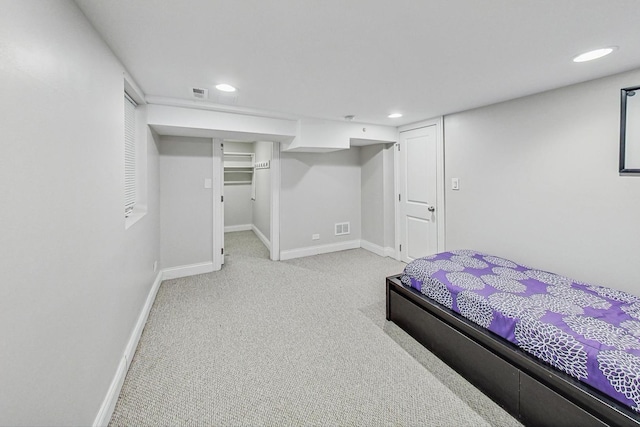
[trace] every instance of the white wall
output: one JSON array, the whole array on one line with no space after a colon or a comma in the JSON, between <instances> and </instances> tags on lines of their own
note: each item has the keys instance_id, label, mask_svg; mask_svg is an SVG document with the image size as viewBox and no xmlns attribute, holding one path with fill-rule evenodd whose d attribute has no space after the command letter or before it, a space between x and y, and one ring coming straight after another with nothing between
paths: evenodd
<instances>
[{"instance_id":1,"label":"white wall","mask_svg":"<svg viewBox=\"0 0 640 427\"><path fill-rule=\"evenodd\" d=\"M249 226L253 223L251 197L251 184L236 184L232 185L224 185L224 195L225 199L224 208L225 213L224 220L224 227Z\"/></svg>"},{"instance_id":2,"label":"white wall","mask_svg":"<svg viewBox=\"0 0 640 427\"><path fill-rule=\"evenodd\" d=\"M640 295L640 271L637 264L640 251L640 229L638 217L640 210L640 177L622 177L618 175L620 88L640 84L640 71L634 71L445 117L445 153L447 184L446 249L474 248L579 279L606 285ZM452 177L460 177L460 191L452 191L449 184Z\"/></svg>"},{"instance_id":3,"label":"white wall","mask_svg":"<svg viewBox=\"0 0 640 427\"><path fill-rule=\"evenodd\" d=\"M3 207L0 211L0 270L2 274L0 305L0 425L92 425L122 357L126 345L154 279L153 262L159 258L157 151L151 139L147 152L147 214L126 231L123 213L124 189L124 139L123 68L72 1L47 2L23 0L3 3L0 20L0 125L3 135L0 163L0 193Z\"/></svg>"},{"instance_id":4,"label":"white wall","mask_svg":"<svg viewBox=\"0 0 640 427\"><path fill-rule=\"evenodd\" d=\"M361 176L361 208L362 240L372 244L383 248L385 243L384 204L384 173L383 156L384 145L380 144L365 146L360 148Z\"/></svg>"},{"instance_id":5,"label":"white wall","mask_svg":"<svg viewBox=\"0 0 640 427\"><path fill-rule=\"evenodd\" d=\"M250 138L257 134L262 135L265 140L290 141L296 136L298 121L256 116L250 114L230 113L201 109L202 105L197 102L186 101L190 107L181 107L150 104L148 110L148 122L150 126L155 127L175 130L181 128L187 130L191 136L208 137L214 137L211 131L215 129L217 138L242 139Z\"/></svg>"},{"instance_id":6,"label":"white wall","mask_svg":"<svg viewBox=\"0 0 640 427\"><path fill-rule=\"evenodd\" d=\"M359 148L322 154L281 152L281 199L280 203L281 251L357 240L361 239L360 210L360 178ZM351 234L343 236L335 236L334 223L351 222ZM312 234L320 234L320 240L311 240Z\"/></svg>"},{"instance_id":7,"label":"white wall","mask_svg":"<svg viewBox=\"0 0 640 427\"><path fill-rule=\"evenodd\" d=\"M394 144L375 144L377 145L361 146L360 151L361 177L361 197L362 247L380 255L395 256L394 250L395 242L395 225L394 162Z\"/></svg>"},{"instance_id":8,"label":"white wall","mask_svg":"<svg viewBox=\"0 0 640 427\"><path fill-rule=\"evenodd\" d=\"M394 252L395 248L395 210L396 196L394 190L394 160L395 144L386 144L383 153L383 159L384 179L383 183L384 205L384 223L385 227L384 246L388 256L395 256Z\"/></svg>"},{"instance_id":9,"label":"white wall","mask_svg":"<svg viewBox=\"0 0 640 427\"><path fill-rule=\"evenodd\" d=\"M213 196L212 189L203 188L205 179L211 179L213 175L213 139L205 138L179 137L162 136L160 142L161 242L162 268L168 268L213 261L213 223Z\"/></svg>"},{"instance_id":10,"label":"white wall","mask_svg":"<svg viewBox=\"0 0 640 427\"><path fill-rule=\"evenodd\" d=\"M362 141L369 141L389 142L397 140L397 133L395 127L331 120L306 118L298 120L296 138L289 144L283 144L283 151L321 153L349 149L353 142L354 147L360 145Z\"/></svg>"},{"instance_id":11,"label":"white wall","mask_svg":"<svg viewBox=\"0 0 640 427\"><path fill-rule=\"evenodd\" d=\"M251 183L247 184L232 184L224 185L224 223L225 227L233 227L242 225L249 226L253 223L253 211L251 197ZM224 141L224 152L254 153L253 143L248 143L234 142ZM225 174L225 179L250 179L250 175L232 174Z\"/></svg>"},{"instance_id":12,"label":"white wall","mask_svg":"<svg viewBox=\"0 0 640 427\"><path fill-rule=\"evenodd\" d=\"M265 238L270 240L271 200L271 169L258 169L254 171L255 176L256 194L255 200L252 205L252 214L253 224ZM263 162L270 161L272 157L272 153L273 143L269 142L263 142L259 141L254 144L255 158L255 162Z\"/></svg>"}]
</instances>

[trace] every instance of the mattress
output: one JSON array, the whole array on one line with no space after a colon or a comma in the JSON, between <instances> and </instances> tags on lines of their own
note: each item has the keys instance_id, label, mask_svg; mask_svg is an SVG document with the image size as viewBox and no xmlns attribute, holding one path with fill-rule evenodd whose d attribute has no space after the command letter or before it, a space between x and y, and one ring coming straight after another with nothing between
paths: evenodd
<instances>
[{"instance_id":1,"label":"mattress","mask_svg":"<svg viewBox=\"0 0 640 427\"><path fill-rule=\"evenodd\" d=\"M406 286L412 287L426 296L507 340L546 363L578 379L640 413L640 297L610 288L580 282L567 277L521 265L506 259L470 250L457 250L437 254L414 260L406 266L400 281Z\"/></svg>"}]
</instances>

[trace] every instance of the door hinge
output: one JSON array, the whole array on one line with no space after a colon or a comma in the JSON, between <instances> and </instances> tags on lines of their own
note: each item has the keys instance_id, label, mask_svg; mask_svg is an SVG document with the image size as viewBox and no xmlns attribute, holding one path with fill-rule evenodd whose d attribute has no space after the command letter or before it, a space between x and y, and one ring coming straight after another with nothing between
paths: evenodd
<instances>
[{"instance_id":1,"label":"door hinge","mask_svg":"<svg viewBox=\"0 0 640 427\"><path fill-rule=\"evenodd\" d=\"M221 196L221 202L224 202L224 196Z\"/></svg>"},{"instance_id":2,"label":"door hinge","mask_svg":"<svg viewBox=\"0 0 640 427\"><path fill-rule=\"evenodd\" d=\"M398 194L398 200L400 203L401 199L401 194Z\"/></svg>"},{"instance_id":3,"label":"door hinge","mask_svg":"<svg viewBox=\"0 0 640 427\"><path fill-rule=\"evenodd\" d=\"M402 250L402 246L400 243L399 248L400 253Z\"/></svg>"},{"instance_id":4,"label":"door hinge","mask_svg":"<svg viewBox=\"0 0 640 427\"><path fill-rule=\"evenodd\" d=\"M224 248L221 248L221 254L224 255Z\"/></svg>"}]
</instances>

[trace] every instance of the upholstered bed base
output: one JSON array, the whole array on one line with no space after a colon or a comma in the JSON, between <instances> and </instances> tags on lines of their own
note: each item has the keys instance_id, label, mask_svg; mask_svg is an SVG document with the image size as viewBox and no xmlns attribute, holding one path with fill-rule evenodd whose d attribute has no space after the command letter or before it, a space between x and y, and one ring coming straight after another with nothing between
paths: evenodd
<instances>
[{"instance_id":1,"label":"upholstered bed base","mask_svg":"<svg viewBox=\"0 0 640 427\"><path fill-rule=\"evenodd\" d=\"M386 279L386 319L395 323L525 425L538 426L640 426L640 416L601 393L571 377L541 362L519 349L515 345L480 327L452 311L428 299L415 290L402 285L398 276L391 276Z\"/></svg>"}]
</instances>

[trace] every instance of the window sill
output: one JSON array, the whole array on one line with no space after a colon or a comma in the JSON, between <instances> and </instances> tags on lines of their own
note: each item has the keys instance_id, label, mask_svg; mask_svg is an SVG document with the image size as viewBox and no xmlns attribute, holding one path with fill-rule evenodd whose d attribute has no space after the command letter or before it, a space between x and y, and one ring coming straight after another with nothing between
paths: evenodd
<instances>
[{"instance_id":1,"label":"window sill","mask_svg":"<svg viewBox=\"0 0 640 427\"><path fill-rule=\"evenodd\" d=\"M147 210L146 206L135 206L133 211L129 216L125 218L125 230L128 229L136 223L141 219L147 214Z\"/></svg>"}]
</instances>

